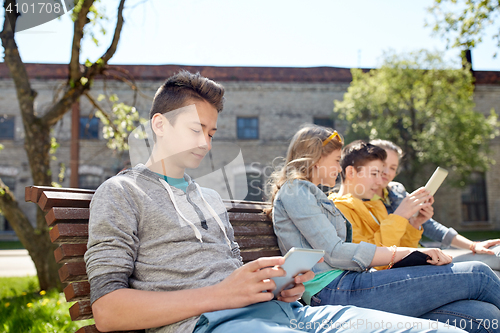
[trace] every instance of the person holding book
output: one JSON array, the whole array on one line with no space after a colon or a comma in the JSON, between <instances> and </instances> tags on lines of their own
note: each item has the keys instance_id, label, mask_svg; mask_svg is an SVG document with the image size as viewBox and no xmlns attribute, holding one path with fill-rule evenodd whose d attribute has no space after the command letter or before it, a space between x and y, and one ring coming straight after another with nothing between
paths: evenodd
<instances>
[{"instance_id":1,"label":"person holding book","mask_svg":"<svg viewBox=\"0 0 500 333\"><path fill-rule=\"evenodd\" d=\"M423 220L421 224L423 231L422 235L434 241L439 242L442 248L447 248L451 246L462 249L470 250L471 252L454 257L453 261L455 262L475 260L484 262L497 272L500 277L500 239L493 239L477 242L471 240L459 234L455 229L447 227L434 219L425 211L420 210L417 216ZM378 187L372 200L380 200L384 205L388 214L394 213L407 198L411 196L406 190L403 184L393 181L398 173L401 159L404 157L404 152L399 146L392 142L387 140L376 139L369 142L385 150L387 155L381 177L381 185Z\"/></svg>"},{"instance_id":2,"label":"person holding book","mask_svg":"<svg viewBox=\"0 0 500 333\"><path fill-rule=\"evenodd\" d=\"M424 253L430 256L429 265L374 271L370 267L387 265L391 266L417 249L406 247L393 247L377 246L368 242L352 243L353 227L351 223L322 191L318 185L333 186L338 175L341 171L340 163L343 141L338 132L319 126L307 125L294 134L288 149L284 165L272 174L270 194L272 205L271 215L280 250L283 254L293 247L299 247L325 250L324 262L316 265L313 270L317 275L310 281L305 282L304 301L314 306L331 304L354 305L443 322L463 319L470 320L470 325L465 330L472 332L487 332L488 328L481 324L486 317L490 322L500 317L500 281L487 265L472 262L449 265L451 258L438 249L421 249Z\"/></svg>"}]
</instances>

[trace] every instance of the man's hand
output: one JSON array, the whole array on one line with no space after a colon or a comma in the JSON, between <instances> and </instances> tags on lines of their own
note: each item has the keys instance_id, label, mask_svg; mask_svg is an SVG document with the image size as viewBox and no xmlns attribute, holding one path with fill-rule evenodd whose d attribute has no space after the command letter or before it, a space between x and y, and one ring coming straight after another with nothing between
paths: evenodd
<instances>
[{"instance_id":1,"label":"man's hand","mask_svg":"<svg viewBox=\"0 0 500 333\"><path fill-rule=\"evenodd\" d=\"M434 210L432 206L427 206L419 210L417 217L413 216L409 219L409 223L415 228L419 230L423 223L424 223L432 217L434 213Z\"/></svg>"},{"instance_id":2,"label":"man's hand","mask_svg":"<svg viewBox=\"0 0 500 333\"><path fill-rule=\"evenodd\" d=\"M313 279L315 275L313 271L308 271L301 275L295 276L294 281L295 285L292 288L284 290L279 294L277 299L284 302L295 302L301 298L305 290L303 283ZM325 258L321 258L318 262L319 263L323 262Z\"/></svg>"},{"instance_id":3,"label":"man's hand","mask_svg":"<svg viewBox=\"0 0 500 333\"><path fill-rule=\"evenodd\" d=\"M431 206L433 202L432 196L430 194L424 187L422 187L410 194L405 197L394 213L395 214L403 217L409 220L412 216L420 210Z\"/></svg>"},{"instance_id":4,"label":"man's hand","mask_svg":"<svg viewBox=\"0 0 500 333\"><path fill-rule=\"evenodd\" d=\"M273 291L276 287L275 283L271 278L286 275L285 271L277 266L284 264L285 259L282 257L269 257L265 258L260 258L244 265L236 270L224 280L215 286L216 290L217 296L224 301L226 309L233 308L240 308L252 304L272 300L274 296L272 292L262 292L265 291Z\"/></svg>"}]
</instances>

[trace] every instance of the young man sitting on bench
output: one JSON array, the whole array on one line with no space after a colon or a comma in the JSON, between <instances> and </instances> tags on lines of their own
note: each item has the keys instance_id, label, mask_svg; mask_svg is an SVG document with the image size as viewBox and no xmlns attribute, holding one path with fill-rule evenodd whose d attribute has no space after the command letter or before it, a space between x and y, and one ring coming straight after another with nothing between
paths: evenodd
<instances>
[{"instance_id":1,"label":"young man sitting on bench","mask_svg":"<svg viewBox=\"0 0 500 333\"><path fill-rule=\"evenodd\" d=\"M428 331L459 332L423 320L347 306L303 307L297 301L305 290L302 283L314 277L311 271L296 277L292 288L281 292L277 300L272 300L275 285L272 278L285 275L284 269L274 267L285 263L282 257L262 258L243 265L225 207L219 195L214 190L199 187L185 172L185 168L196 168L211 148L211 140L217 129L218 113L222 110L224 89L221 85L206 78L183 71L168 79L156 92L149 118L156 139L147 163L122 172L103 183L94 194L90 207L88 249L85 258L91 289L92 308L97 328L102 331L144 329L150 332L288 332L296 331L323 332L334 330L342 332L368 331L382 319L387 332L419 332L422 327L437 328ZM404 323L423 324L412 329L402 330Z\"/></svg>"}]
</instances>

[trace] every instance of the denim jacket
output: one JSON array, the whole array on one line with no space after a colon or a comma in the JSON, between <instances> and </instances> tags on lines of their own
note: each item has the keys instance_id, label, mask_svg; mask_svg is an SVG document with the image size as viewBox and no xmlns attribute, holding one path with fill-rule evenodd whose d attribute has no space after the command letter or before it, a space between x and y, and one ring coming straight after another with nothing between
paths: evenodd
<instances>
[{"instance_id":1,"label":"denim jacket","mask_svg":"<svg viewBox=\"0 0 500 333\"><path fill-rule=\"evenodd\" d=\"M368 268L375 254L376 246L365 242L358 244L352 243L352 229L350 223L319 188L309 181L299 180L289 180L281 188L274 199L272 216L275 234L277 235L279 248L284 255L291 247L296 247L325 250L325 262L314 265L313 272L322 273L334 269L339 269L357 271L362 271Z\"/></svg>"},{"instance_id":2,"label":"denim jacket","mask_svg":"<svg viewBox=\"0 0 500 333\"><path fill-rule=\"evenodd\" d=\"M431 218L422 225L423 229L424 227L423 235L435 241L441 242L441 248L446 248L450 246L453 239L458 233L452 228L448 228ZM384 204L386 207L389 214L392 214L396 210L408 193L406 192L405 188L401 183L395 182L390 182L387 188L389 200L390 204L388 205L385 201Z\"/></svg>"}]
</instances>

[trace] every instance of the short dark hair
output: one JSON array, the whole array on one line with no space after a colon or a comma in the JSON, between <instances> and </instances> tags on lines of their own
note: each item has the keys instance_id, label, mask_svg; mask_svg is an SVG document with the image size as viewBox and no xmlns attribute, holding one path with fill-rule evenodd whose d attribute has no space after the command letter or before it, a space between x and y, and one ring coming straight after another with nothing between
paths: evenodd
<instances>
[{"instance_id":1,"label":"short dark hair","mask_svg":"<svg viewBox=\"0 0 500 333\"><path fill-rule=\"evenodd\" d=\"M376 160L384 161L387 157L386 151L382 148L371 144L361 140L357 140L345 146L343 150L340 165L341 163L342 170L341 174L342 180L345 180L345 171L348 166L352 166L356 168L356 170L365 165L369 162Z\"/></svg>"},{"instance_id":2,"label":"short dark hair","mask_svg":"<svg viewBox=\"0 0 500 333\"><path fill-rule=\"evenodd\" d=\"M184 107L187 101L192 100L206 101L214 107L220 112L222 111L224 102L224 86L203 76L199 73L193 74L185 70L181 71L167 79L164 83L157 91L153 101L149 119L152 119L153 115L157 113L164 114L167 119L174 125L177 114L168 114L169 112Z\"/></svg>"}]
</instances>

